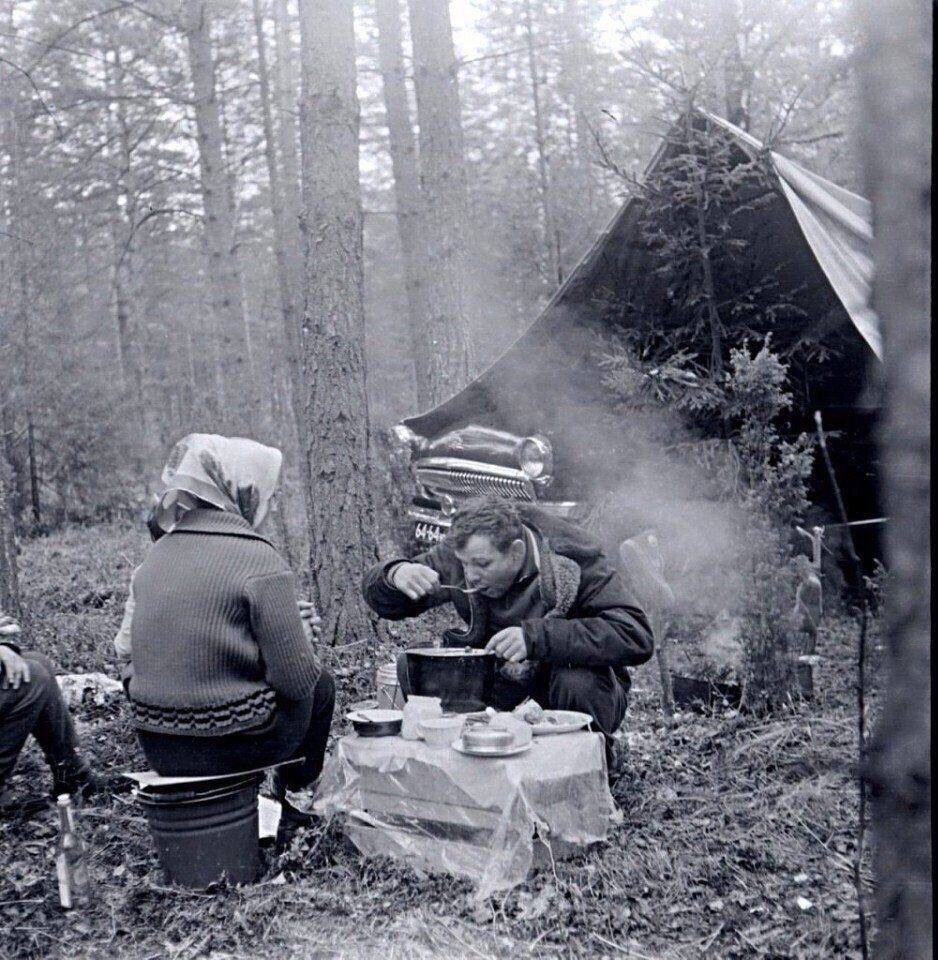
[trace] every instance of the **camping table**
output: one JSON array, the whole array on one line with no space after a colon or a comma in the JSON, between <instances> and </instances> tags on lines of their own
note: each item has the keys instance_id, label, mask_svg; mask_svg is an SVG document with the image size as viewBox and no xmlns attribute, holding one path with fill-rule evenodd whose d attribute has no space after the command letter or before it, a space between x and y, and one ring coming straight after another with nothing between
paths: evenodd
<instances>
[{"instance_id":1,"label":"camping table","mask_svg":"<svg viewBox=\"0 0 938 960\"><path fill-rule=\"evenodd\" d=\"M603 740L601 734L581 732L537 737L527 752L508 758L467 757L450 748L436 748L398 737L366 738L351 735L340 738L321 778L314 809L323 814L346 814L346 832L365 856L387 855L427 870L448 872L475 880L480 897L518 884L527 876L535 857L535 844L555 857L606 838L611 823L619 816L608 788Z\"/></svg>"}]
</instances>

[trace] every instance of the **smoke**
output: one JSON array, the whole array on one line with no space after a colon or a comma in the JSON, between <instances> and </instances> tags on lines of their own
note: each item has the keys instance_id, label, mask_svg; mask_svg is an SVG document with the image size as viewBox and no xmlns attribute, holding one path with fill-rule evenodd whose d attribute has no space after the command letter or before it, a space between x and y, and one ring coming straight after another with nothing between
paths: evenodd
<instances>
[{"instance_id":1,"label":"smoke","mask_svg":"<svg viewBox=\"0 0 938 960\"><path fill-rule=\"evenodd\" d=\"M758 533L747 511L729 493L734 487L734 466L724 441L702 437L683 416L666 406L646 399L618 405L599 362L609 335L593 303L582 308L557 305L485 374L484 404L478 396L456 415L461 423L475 421L522 435L545 434L554 446L557 479L542 495L547 500L575 500L590 506L589 524L611 556L617 557L619 542L651 529L656 534L664 562L664 576L674 592L677 613L711 615L738 607L743 595L746 562Z\"/></svg>"},{"instance_id":2,"label":"smoke","mask_svg":"<svg viewBox=\"0 0 938 960\"><path fill-rule=\"evenodd\" d=\"M594 483L584 496L596 505L591 524L608 549L618 556L618 543L647 530L656 533L663 561L663 577L675 593L674 612L680 615L701 614L714 616L724 609L737 609L742 598L744 561L756 532L750 528L749 518L737 503L715 497L712 480L702 466L697 466L664 448L655 450L650 446L637 448L637 455L626 464L619 483L601 489Z\"/></svg>"}]
</instances>

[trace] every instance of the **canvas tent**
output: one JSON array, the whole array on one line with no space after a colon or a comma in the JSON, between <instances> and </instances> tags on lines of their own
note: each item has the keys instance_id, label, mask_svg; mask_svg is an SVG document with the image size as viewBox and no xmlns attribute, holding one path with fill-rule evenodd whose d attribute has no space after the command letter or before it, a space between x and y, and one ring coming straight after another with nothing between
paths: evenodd
<instances>
[{"instance_id":1,"label":"canvas tent","mask_svg":"<svg viewBox=\"0 0 938 960\"><path fill-rule=\"evenodd\" d=\"M777 199L746 226L753 255L781 268L790 287L799 290L798 299L809 328L801 333L821 339L838 334L837 361L804 372L796 386L796 398L805 408L846 409L877 405L876 391L868 385L876 380L881 359L881 338L877 319L868 304L872 267L869 201L815 174L764 145L743 130L712 114L695 110L694 122L708 122L725 131L744 156L763 155L777 181ZM595 361L597 338L609 333L601 301L647 279L648 260L638 236L643 199L637 196L628 199L530 327L496 362L465 388L437 407L403 422L418 435L432 437L470 423L507 430L522 435L535 432L561 434L604 399ZM646 171L646 178L668 153L667 136Z\"/></svg>"}]
</instances>

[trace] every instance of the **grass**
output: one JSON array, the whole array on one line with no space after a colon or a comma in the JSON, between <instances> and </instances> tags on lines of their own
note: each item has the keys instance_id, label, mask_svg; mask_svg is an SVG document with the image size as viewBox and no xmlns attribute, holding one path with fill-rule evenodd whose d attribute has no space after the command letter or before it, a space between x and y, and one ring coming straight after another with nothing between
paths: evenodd
<instances>
[{"instance_id":1,"label":"grass","mask_svg":"<svg viewBox=\"0 0 938 960\"><path fill-rule=\"evenodd\" d=\"M508 894L477 904L468 883L448 876L425 876L388 859L363 860L343 837L340 824L332 820L300 835L290 850L269 864L263 883L202 893L167 887L159 873L145 822L128 793L109 795L83 811L82 821L91 842L96 893L92 906L67 914L58 907L54 867L55 826L51 813L0 824L4 866L0 880L0 958L241 958L427 958L620 957L668 960L860 956L853 871L858 796L852 771L857 746L854 695L855 626L842 618L827 625L818 649L824 658L816 700L771 720L731 715L679 715L673 726L665 726L658 705L655 665L637 671L626 727L631 767L613 789L624 818L607 843L532 877ZM116 629L130 572L145 550L144 535L120 526L76 529L27 543L19 562L29 618L28 643L54 657L64 669L114 671L109 641ZM344 733L344 705L373 691L374 666L389 659L396 647L438 631L440 621L396 625L387 648L366 653L358 646L323 654L339 679L336 733ZM112 774L144 765L121 707L78 714L85 748L98 767ZM36 748L29 747L7 786L22 797L44 788L48 776Z\"/></svg>"}]
</instances>

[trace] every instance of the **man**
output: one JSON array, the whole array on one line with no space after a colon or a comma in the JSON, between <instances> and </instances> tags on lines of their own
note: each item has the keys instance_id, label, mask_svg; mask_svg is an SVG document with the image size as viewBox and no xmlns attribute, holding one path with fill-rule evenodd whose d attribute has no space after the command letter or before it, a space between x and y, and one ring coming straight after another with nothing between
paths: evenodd
<instances>
[{"instance_id":1,"label":"man","mask_svg":"<svg viewBox=\"0 0 938 960\"><path fill-rule=\"evenodd\" d=\"M47 658L32 652L24 652L9 638L20 633L17 623L0 611L0 787L10 773L29 735L34 736L45 756L53 775L52 796L67 793L84 797L94 792L99 784L86 761L78 754L76 734L64 700L55 679L55 669Z\"/></svg>"},{"instance_id":2,"label":"man","mask_svg":"<svg viewBox=\"0 0 938 960\"><path fill-rule=\"evenodd\" d=\"M624 719L630 680L627 668L647 662L653 651L652 632L645 614L628 594L621 577L594 540L582 530L531 504L513 504L495 498L472 503L456 514L446 540L410 561L394 560L377 564L365 576L363 590L366 601L382 618L399 619L413 617L449 601L468 625L466 632L448 631L443 644L480 647L493 651L500 660L490 705L508 711L530 696L546 708L578 710L590 714L606 739L608 758L613 735ZM405 656L398 658L398 678L405 695L410 691Z\"/></svg>"}]
</instances>

